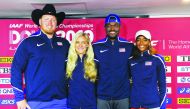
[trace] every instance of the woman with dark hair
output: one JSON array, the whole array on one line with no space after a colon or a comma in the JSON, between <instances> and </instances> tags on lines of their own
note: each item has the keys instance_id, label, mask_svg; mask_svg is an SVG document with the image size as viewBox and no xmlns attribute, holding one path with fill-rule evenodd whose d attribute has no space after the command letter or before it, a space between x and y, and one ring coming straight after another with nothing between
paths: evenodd
<instances>
[{"instance_id":1,"label":"woman with dark hair","mask_svg":"<svg viewBox=\"0 0 190 109\"><path fill-rule=\"evenodd\" d=\"M136 33L135 38L135 45L136 45L133 52L133 56L129 59L129 66L132 78L132 88L130 96L130 107L133 109L140 109L138 108L145 109L164 109L166 96L166 81L165 68L165 64L163 59L161 55L157 54L157 52L151 45L151 35L149 31L145 30L141 30Z\"/></svg>"}]
</instances>

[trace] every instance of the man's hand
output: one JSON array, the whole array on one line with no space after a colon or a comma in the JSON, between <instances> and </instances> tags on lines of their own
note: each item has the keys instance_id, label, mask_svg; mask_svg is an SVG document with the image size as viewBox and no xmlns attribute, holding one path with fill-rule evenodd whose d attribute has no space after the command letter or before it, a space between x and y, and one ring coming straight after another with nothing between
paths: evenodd
<instances>
[{"instance_id":1,"label":"man's hand","mask_svg":"<svg viewBox=\"0 0 190 109\"><path fill-rule=\"evenodd\" d=\"M24 98L24 100L16 102L17 106L18 109L31 109L29 105L28 105L26 100Z\"/></svg>"}]
</instances>

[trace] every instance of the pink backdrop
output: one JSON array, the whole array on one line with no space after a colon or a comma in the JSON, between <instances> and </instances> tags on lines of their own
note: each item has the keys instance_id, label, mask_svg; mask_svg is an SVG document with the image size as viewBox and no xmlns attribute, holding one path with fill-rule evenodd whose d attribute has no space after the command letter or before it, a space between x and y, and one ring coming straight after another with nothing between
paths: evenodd
<instances>
[{"instance_id":1,"label":"pink backdrop","mask_svg":"<svg viewBox=\"0 0 190 109\"><path fill-rule=\"evenodd\" d=\"M189 31L190 25L190 18L122 18L121 20L122 22L120 36L130 41L134 41L134 36L136 32L141 29L145 29L150 31L152 35L152 43L155 47L165 58L167 69L167 109L175 109L179 108L188 109L190 106L190 45L190 29ZM30 19L12 19L2 20L1 18L0 23L1 38L0 41L0 101L0 109L12 109L16 107L14 100L13 92L10 83L10 67L13 55L18 45L22 39L28 37L31 33L35 32L38 28ZM58 36L63 37L71 41L74 34L78 31L83 31L89 34L92 40L95 41L105 37L104 22L104 18L98 18L92 19L66 19L59 27L56 33Z\"/></svg>"}]
</instances>

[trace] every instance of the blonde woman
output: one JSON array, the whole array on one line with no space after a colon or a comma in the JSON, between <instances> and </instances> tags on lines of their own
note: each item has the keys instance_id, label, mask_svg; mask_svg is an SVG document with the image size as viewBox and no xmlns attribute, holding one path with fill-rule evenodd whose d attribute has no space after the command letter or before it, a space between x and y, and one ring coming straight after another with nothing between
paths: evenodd
<instances>
[{"instance_id":1,"label":"blonde woman","mask_svg":"<svg viewBox=\"0 0 190 109\"><path fill-rule=\"evenodd\" d=\"M66 71L67 78L69 79L69 84L68 103L68 108L73 109L97 109L96 106L95 86L95 84L97 73L96 67L94 59L94 54L90 40L90 39L87 34L82 32L78 32L75 36L71 43L71 45L69 51L67 64Z\"/></svg>"}]
</instances>

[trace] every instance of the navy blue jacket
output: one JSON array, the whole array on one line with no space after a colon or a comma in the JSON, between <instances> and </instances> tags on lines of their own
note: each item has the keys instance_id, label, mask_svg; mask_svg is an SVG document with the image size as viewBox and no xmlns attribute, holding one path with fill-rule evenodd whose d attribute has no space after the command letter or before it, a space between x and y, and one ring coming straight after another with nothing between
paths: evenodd
<instances>
[{"instance_id":1,"label":"navy blue jacket","mask_svg":"<svg viewBox=\"0 0 190 109\"><path fill-rule=\"evenodd\" d=\"M79 56L78 59L77 64L74 70L72 75L72 79L69 79L69 85L68 102L68 107L72 109L98 109L96 108L96 104L95 87L95 83L89 81L84 78L84 60L85 56L81 61L81 59Z\"/></svg>"},{"instance_id":2,"label":"navy blue jacket","mask_svg":"<svg viewBox=\"0 0 190 109\"><path fill-rule=\"evenodd\" d=\"M14 56L11 69L11 82L15 95L16 102L17 101L23 100L22 78L22 74L24 73L26 88L26 99L29 101L48 101L54 99L63 99L67 97L66 94L66 89L67 83L66 85L65 68L65 60L67 59L67 55L69 47L69 43L66 39L58 37L54 35L52 39L49 39L43 32L39 30L30 37L27 38L22 41L17 50Z\"/></svg>"},{"instance_id":3,"label":"navy blue jacket","mask_svg":"<svg viewBox=\"0 0 190 109\"><path fill-rule=\"evenodd\" d=\"M133 44L119 37L113 42L107 37L102 40L97 42L93 44L94 51L95 53L95 57L98 61L98 72L97 91L97 95L99 99L108 100L118 100L122 99L127 98L129 97L130 87L129 77L128 64L128 59L131 55Z\"/></svg>"},{"instance_id":4,"label":"navy blue jacket","mask_svg":"<svg viewBox=\"0 0 190 109\"><path fill-rule=\"evenodd\" d=\"M165 64L162 57L159 55L151 55L150 56L149 51L146 51L138 57L140 58L130 58L129 60L129 64L132 77L132 81L133 81L132 85L132 89L130 97L130 106L136 108L142 107L147 108L163 107L162 106L166 98L166 87Z\"/></svg>"}]
</instances>

